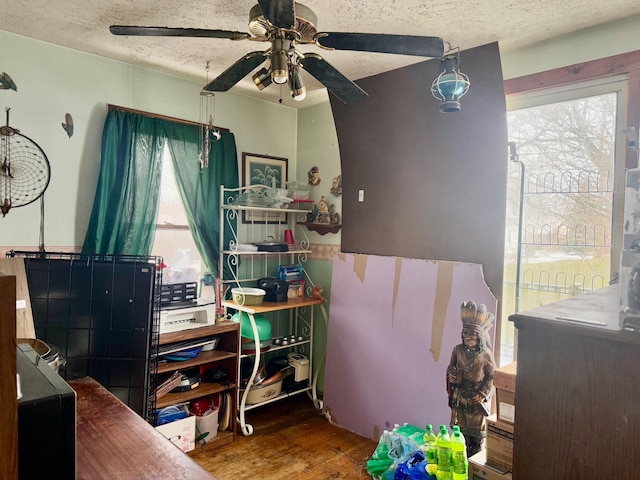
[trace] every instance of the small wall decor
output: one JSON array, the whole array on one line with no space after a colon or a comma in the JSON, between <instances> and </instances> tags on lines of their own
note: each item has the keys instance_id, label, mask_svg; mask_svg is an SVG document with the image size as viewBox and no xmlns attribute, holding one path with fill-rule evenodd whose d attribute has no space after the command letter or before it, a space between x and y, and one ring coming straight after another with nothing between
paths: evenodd
<instances>
[{"instance_id":1,"label":"small wall decor","mask_svg":"<svg viewBox=\"0 0 640 480\"><path fill-rule=\"evenodd\" d=\"M286 188L288 177L288 159L281 157L277 157L243 152L242 157L242 186L259 185L275 188ZM251 212L243 211L243 223L286 223L286 215L269 215L268 212L260 211Z\"/></svg>"},{"instance_id":2,"label":"small wall decor","mask_svg":"<svg viewBox=\"0 0 640 480\"><path fill-rule=\"evenodd\" d=\"M3 217L8 213L10 209L27 205L42 197L49 184L50 178L50 165L47 157L39 145L29 138L21 134L20 131L9 126L9 114L10 108L6 108L7 125L0 127L0 151L4 153L0 163L0 211ZM41 233L44 223L44 210L41 208Z\"/></svg>"},{"instance_id":3,"label":"small wall decor","mask_svg":"<svg viewBox=\"0 0 640 480\"><path fill-rule=\"evenodd\" d=\"M330 224L330 215L329 206L324 196L322 196L318 203L318 213L315 219L315 223L326 224Z\"/></svg>"},{"instance_id":4,"label":"small wall decor","mask_svg":"<svg viewBox=\"0 0 640 480\"><path fill-rule=\"evenodd\" d=\"M7 73L3 72L0 76L0 89L10 89L16 91L17 91L17 87L15 83L12 79Z\"/></svg>"},{"instance_id":5,"label":"small wall decor","mask_svg":"<svg viewBox=\"0 0 640 480\"><path fill-rule=\"evenodd\" d=\"M61 123L62 127L67 134L70 139L73 134L74 128L73 121L72 117L70 113L66 113L65 116L65 122Z\"/></svg>"},{"instance_id":6,"label":"small wall decor","mask_svg":"<svg viewBox=\"0 0 640 480\"><path fill-rule=\"evenodd\" d=\"M332 182L332 186L329 192L335 196L339 196L342 195L342 176L341 174L336 177L334 177Z\"/></svg>"},{"instance_id":7,"label":"small wall decor","mask_svg":"<svg viewBox=\"0 0 640 480\"><path fill-rule=\"evenodd\" d=\"M318 185L321 181L321 179L319 175L319 170L317 166L314 166L309 170L308 175L309 184L313 186L314 186Z\"/></svg>"},{"instance_id":8,"label":"small wall decor","mask_svg":"<svg viewBox=\"0 0 640 480\"><path fill-rule=\"evenodd\" d=\"M262 185L277 188L286 188L287 178L288 159L280 157L276 157L249 153L242 153L243 163L242 162L243 173L243 186L256 185Z\"/></svg>"},{"instance_id":9,"label":"small wall decor","mask_svg":"<svg viewBox=\"0 0 640 480\"><path fill-rule=\"evenodd\" d=\"M317 232L322 235L329 233L336 233L341 229L340 220L340 215L336 212L334 212L334 205L327 202L325 196L322 196L317 205L314 205L312 211L308 213L305 222L298 222L298 224L305 225L309 230Z\"/></svg>"}]
</instances>

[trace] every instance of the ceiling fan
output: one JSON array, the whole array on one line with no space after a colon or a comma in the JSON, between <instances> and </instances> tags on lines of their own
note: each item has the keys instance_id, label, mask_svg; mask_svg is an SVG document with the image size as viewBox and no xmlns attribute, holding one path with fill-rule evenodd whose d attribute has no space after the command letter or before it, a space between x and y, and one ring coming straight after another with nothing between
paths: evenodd
<instances>
[{"instance_id":1,"label":"ceiling fan","mask_svg":"<svg viewBox=\"0 0 640 480\"><path fill-rule=\"evenodd\" d=\"M135 26L114 25L109 28L113 35L146 36L206 37L236 40L246 40L271 43L270 47L263 51L254 51L245 55L205 86L203 91L214 92L227 91L264 62L264 66L251 77L260 91L272 83L281 84L287 83L294 99L301 100L305 98L305 88L300 71L304 69L344 103L354 103L368 97L367 93L332 66L317 53L298 51L297 45L314 44L322 49L374 52L438 58L444 55L444 43L441 38L420 36L385 34L329 32L318 32L316 28L317 18L311 9L292 0L258 0L258 4L250 9L249 27L250 33L235 31L208 29Z\"/></svg>"}]
</instances>

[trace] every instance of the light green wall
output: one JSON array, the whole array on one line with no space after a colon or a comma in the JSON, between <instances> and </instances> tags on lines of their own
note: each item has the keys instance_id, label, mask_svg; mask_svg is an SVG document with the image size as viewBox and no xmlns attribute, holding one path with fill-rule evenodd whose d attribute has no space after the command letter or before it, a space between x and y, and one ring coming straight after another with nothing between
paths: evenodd
<instances>
[{"instance_id":1,"label":"light green wall","mask_svg":"<svg viewBox=\"0 0 640 480\"><path fill-rule=\"evenodd\" d=\"M190 81L0 31L0 43L3 47L0 70L9 74L17 84L18 91L0 90L0 101L5 108L10 107L10 125L37 143L46 154L51 165L51 182L45 194L45 246L49 249L59 247L76 247L82 245L92 205L99 169L102 127L108 103L174 117L197 121L200 113L200 91L203 85ZM297 136L297 113L295 109L232 93L220 93L215 96L215 124L230 129L235 135L239 159L243 151L289 158L291 174L295 175ZM0 251L9 248L31 248L39 246L40 201L11 210L5 218L0 218ZM75 134L69 139L61 126L67 112L74 118Z\"/></svg>"},{"instance_id":2,"label":"light green wall","mask_svg":"<svg viewBox=\"0 0 640 480\"><path fill-rule=\"evenodd\" d=\"M323 195L334 207L335 211L341 214L342 210L342 204L341 197L337 197L331 194L332 179L341 173L340 157L337 137L330 102L325 103L301 109L298 114L298 180L307 181L307 172L314 166L318 166L321 179L320 185L311 187L311 198L317 201ZM305 264L305 268L315 284L323 288L322 295L329 300L331 291L332 264L332 258L321 250ZM318 308L316 318L314 359L320 359L324 353L324 348L326 344L327 330ZM307 232L310 242L320 249L319 245L331 245L339 249L341 236L340 232L335 234L329 233L322 235L315 232ZM324 370L319 373L318 388L320 392L324 390ZM315 362L314 371L320 366L320 362ZM330 303L326 303L326 310L330 311Z\"/></svg>"},{"instance_id":3,"label":"light green wall","mask_svg":"<svg viewBox=\"0 0 640 480\"><path fill-rule=\"evenodd\" d=\"M508 79L539 72L633 51L640 49L640 14L624 20L545 41L531 47L501 54L501 59L503 70L503 78Z\"/></svg>"}]
</instances>

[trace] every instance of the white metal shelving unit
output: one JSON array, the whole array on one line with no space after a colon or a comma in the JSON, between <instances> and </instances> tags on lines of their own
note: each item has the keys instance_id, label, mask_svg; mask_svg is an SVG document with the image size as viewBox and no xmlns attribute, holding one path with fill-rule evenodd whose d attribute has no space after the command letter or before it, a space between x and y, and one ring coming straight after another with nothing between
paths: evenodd
<instances>
[{"instance_id":1,"label":"white metal shelving unit","mask_svg":"<svg viewBox=\"0 0 640 480\"><path fill-rule=\"evenodd\" d=\"M279 265L304 264L309 253L309 241L304 228L296 224L306 220L307 210L261 206L239 205L235 203L237 197L249 191L258 191L264 195L270 187L253 186L230 189L221 186L220 242L219 273L224 289L235 286L255 287L257 279L268 276L275 277ZM294 334L304 340L286 345L270 346L269 352L281 351L306 353L309 360L309 378L293 391L282 392L277 396L257 404L247 404L249 388L243 389L238 399L238 423L243 434L247 436L253 434L253 426L245 422L245 412L286 398L290 396L306 392L313 401L316 408L321 409L323 405L317 394L317 383L324 357L317 363L313 357L315 306L319 309L326 329L328 318L323 299L310 296L314 284L304 270L305 288L305 297L289 299L285 302L265 302L260 305L243 305L230 300L222 301L222 307L246 313L251 325L255 346L260 344L255 315L264 313L273 324L272 331L287 330L286 334ZM297 240L294 248L284 252L247 251L245 245L265 241L281 241L287 228L293 230ZM256 347L256 353L241 354L241 358L253 357L253 368L246 384L251 386L260 366L261 358L265 354ZM242 376L239 362L238 379Z\"/></svg>"}]
</instances>

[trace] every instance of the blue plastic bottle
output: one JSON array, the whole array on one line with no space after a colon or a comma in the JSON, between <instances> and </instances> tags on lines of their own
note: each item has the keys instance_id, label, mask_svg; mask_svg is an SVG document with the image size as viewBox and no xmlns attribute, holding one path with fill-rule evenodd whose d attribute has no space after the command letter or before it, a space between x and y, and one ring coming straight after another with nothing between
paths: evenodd
<instances>
[{"instance_id":1,"label":"blue plastic bottle","mask_svg":"<svg viewBox=\"0 0 640 480\"><path fill-rule=\"evenodd\" d=\"M453 480L467 480L468 470L468 461L466 451L466 442L464 436L461 432L459 426L456 424L453 428L453 435L451 439L452 461L451 467Z\"/></svg>"},{"instance_id":2,"label":"blue plastic bottle","mask_svg":"<svg viewBox=\"0 0 640 480\"><path fill-rule=\"evenodd\" d=\"M436 444L437 448L437 461L438 469L436 473L437 480L450 480L451 476L451 445L450 436L446 425L440 425L440 432L437 438Z\"/></svg>"}]
</instances>

